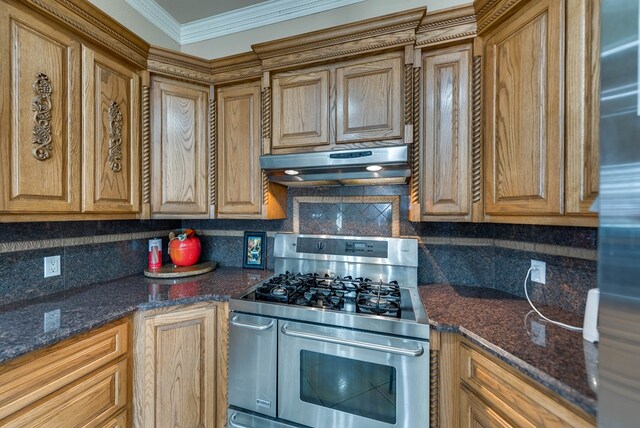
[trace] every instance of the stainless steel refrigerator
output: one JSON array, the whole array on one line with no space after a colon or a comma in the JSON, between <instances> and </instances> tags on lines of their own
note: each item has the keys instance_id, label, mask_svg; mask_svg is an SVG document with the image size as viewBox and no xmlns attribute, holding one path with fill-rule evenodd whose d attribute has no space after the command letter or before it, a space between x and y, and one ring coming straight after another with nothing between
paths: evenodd
<instances>
[{"instance_id":1,"label":"stainless steel refrigerator","mask_svg":"<svg viewBox=\"0 0 640 428\"><path fill-rule=\"evenodd\" d=\"M639 90L640 58L640 0L602 0L601 19L601 69L600 132L601 160L599 205L600 216L598 282L600 291L599 329L600 333L598 372L598 425L602 427L640 427L640 94Z\"/></svg>"}]
</instances>

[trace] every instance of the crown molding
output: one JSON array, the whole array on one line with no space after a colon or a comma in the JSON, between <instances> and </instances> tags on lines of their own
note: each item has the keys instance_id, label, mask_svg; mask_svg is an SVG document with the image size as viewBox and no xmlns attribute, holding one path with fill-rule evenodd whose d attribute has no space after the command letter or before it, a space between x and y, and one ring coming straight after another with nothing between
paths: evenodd
<instances>
[{"instance_id":1,"label":"crown molding","mask_svg":"<svg viewBox=\"0 0 640 428\"><path fill-rule=\"evenodd\" d=\"M270 0L259 4L235 10L188 23L182 25L181 44L187 44L231 34L256 28L329 10L361 2L365 0Z\"/></svg>"},{"instance_id":2,"label":"crown molding","mask_svg":"<svg viewBox=\"0 0 640 428\"><path fill-rule=\"evenodd\" d=\"M313 14L318 13L362 2L366 0L270 0L254 5L194 21L181 24L167 12L154 0L126 0L127 3L180 45L188 44L219 37Z\"/></svg>"},{"instance_id":3,"label":"crown molding","mask_svg":"<svg viewBox=\"0 0 640 428\"><path fill-rule=\"evenodd\" d=\"M179 44L182 44L181 39L181 24L167 12L154 0L125 0L127 3L146 18L153 24Z\"/></svg>"}]
</instances>

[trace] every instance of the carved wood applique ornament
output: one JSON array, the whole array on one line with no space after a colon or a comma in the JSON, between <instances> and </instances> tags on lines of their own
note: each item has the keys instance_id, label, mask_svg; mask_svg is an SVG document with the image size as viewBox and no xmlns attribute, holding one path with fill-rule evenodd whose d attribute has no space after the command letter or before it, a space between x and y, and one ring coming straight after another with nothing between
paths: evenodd
<instances>
[{"instance_id":1,"label":"carved wood applique ornament","mask_svg":"<svg viewBox=\"0 0 640 428\"><path fill-rule=\"evenodd\" d=\"M51 128L52 112L52 104L51 100L52 88L48 75L39 72L36 77L33 88L36 95L33 100L32 105L32 109L35 113L32 142L34 146L32 150L33 156L38 160L43 161L51 157L52 145L52 132Z\"/></svg>"},{"instance_id":2,"label":"carved wood applique ornament","mask_svg":"<svg viewBox=\"0 0 640 428\"><path fill-rule=\"evenodd\" d=\"M119 172L122 168L122 150L121 146L122 140L121 141L122 123L122 114L118 103L114 101L109 107L108 112L110 126L109 135L109 151L108 160L109 166L113 172Z\"/></svg>"}]
</instances>

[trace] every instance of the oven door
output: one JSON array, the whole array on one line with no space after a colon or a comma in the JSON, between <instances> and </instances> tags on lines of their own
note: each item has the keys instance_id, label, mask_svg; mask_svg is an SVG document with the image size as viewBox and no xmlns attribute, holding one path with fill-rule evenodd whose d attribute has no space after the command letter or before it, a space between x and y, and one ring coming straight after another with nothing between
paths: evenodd
<instances>
[{"instance_id":1,"label":"oven door","mask_svg":"<svg viewBox=\"0 0 640 428\"><path fill-rule=\"evenodd\" d=\"M274 417L276 416L276 407L277 329L277 319L232 312L229 324L229 386L228 390L229 398L229 404Z\"/></svg>"},{"instance_id":2,"label":"oven door","mask_svg":"<svg viewBox=\"0 0 640 428\"><path fill-rule=\"evenodd\" d=\"M279 320L278 340L279 364L278 377L278 417L312 427L357 427L378 428L401 427L428 427L429 401L429 346L427 341L400 338L337 328Z\"/></svg>"}]
</instances>

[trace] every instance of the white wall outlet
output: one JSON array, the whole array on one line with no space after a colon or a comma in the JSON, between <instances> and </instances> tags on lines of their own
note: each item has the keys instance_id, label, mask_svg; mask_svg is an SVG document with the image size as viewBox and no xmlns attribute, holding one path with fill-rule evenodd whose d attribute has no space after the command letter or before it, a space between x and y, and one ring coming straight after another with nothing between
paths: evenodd
<instances>
[{"instance_id":1,"label":"white wall outlet","mask_svg":"<svg viewBox=\"0 0 640 428\"><path fill-rule=\"evenodd\" d=\"M531 320L531 339L533 343L543 347L547 346L546 345L546 328L544 324Z\"/></svg>"},{"instance_id":2,"label":"white wall outlet","mask_svg":"<svg viewBox=\"0 0 640 428\"><path fill-rule=\"evenodd\" d=\"M60 255L45 257L44 260L44 278L55 276L59 276L61 273L61 268Z\"/></svg>"},{"instance_id":3,"label":"white wall outlet","mask_svg":"<svg viewBox=\"0 0 640 428\"><path fill-rule=\"evenodd\" d=\"M61 312L60 308L55 310L44 313L44 333L58 329L60 326L60 320Z\"/></svg>"},{"instance_id":4,"label":"white wall outlet","mask_svg":"<svg viewBox=\"0 0 640 428\"><path fill-rule=\"evenodd\" d=\"M531 263L532 272L531 270L531 281L542 284L546 284L546 263L542 261L534 260L532 258Z\"/></svg>"}]
</instances>

